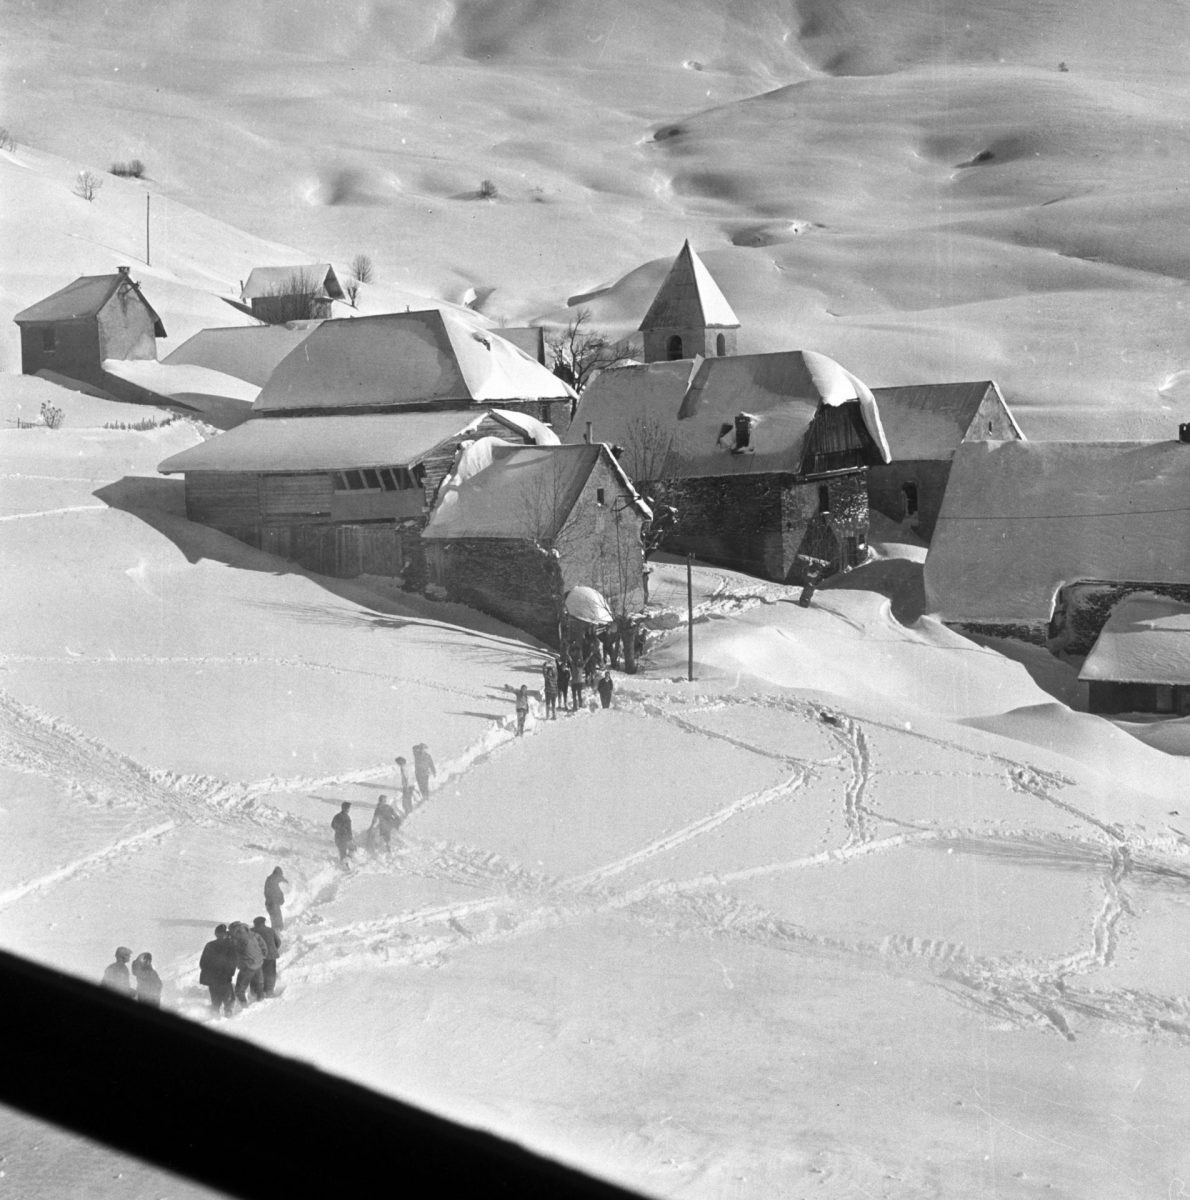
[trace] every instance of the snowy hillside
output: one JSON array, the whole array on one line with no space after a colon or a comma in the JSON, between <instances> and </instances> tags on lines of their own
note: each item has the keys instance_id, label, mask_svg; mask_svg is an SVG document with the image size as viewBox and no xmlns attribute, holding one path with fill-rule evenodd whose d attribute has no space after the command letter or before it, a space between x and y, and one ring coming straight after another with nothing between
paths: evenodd
<instances>
[{"instance_id":1,"label":"snowy hillside","mask_svg":"<svg viewBox=\"0 0 1190 1200\"><path fill-rule=\"evenodd\" d=\"M659 563L651 581L661 636L638 676L618 676L613 705L542 719L540 648L516 630L466 609L400 593L387 579L323 579L185 519L182 486L155 468L212 430L20 376L14 313L83 274L128 264L169 331L162 355L201 327L246 323L228 304L252 266L372 255L378 272L358 311L465 302L496 323L563 318L581 303L614 332L633 329L686 236L742 320L740 350L821 350L871 385L996 377L1030 438L1167 437L1190 413L1184 312L1185 7L1170 0L1117 5L878 3L874 0L535 4L519 0L383 0L68 5L4 2L5 113L17 147L0 151L0 579L0 946L94 980L120 944L153 952L168 1009L210 1020L196 962L216 923L262 914L262 882L277 864L289 879L279 997L217 1027L655 1195L697 1200L875 1196L1093 1200L1175 1195L1190 1182L1184 1057L1190 1042L1190 722L1112 723L1087 715L1075 669L1030 646L960 639L923 611L922 546L901 529L875 529L876 559L798 605L796 590L705 567L695 570L695 682L687 681L684 564ZM8 1111L0 1112L0 1182L17 1197L122 1200L209 1194ZM438 773L386 859L361 854L349 874L338 867L328 822L346 799L361 835L416 742L428 743ZM74 194L77 171L143 159L145 181L105 176L93 202ZM524 682L535 694L526 736L516 738L513 693ZM43 402L62 408L62 428L33 427Z\"/></svg>"}]
</instances>

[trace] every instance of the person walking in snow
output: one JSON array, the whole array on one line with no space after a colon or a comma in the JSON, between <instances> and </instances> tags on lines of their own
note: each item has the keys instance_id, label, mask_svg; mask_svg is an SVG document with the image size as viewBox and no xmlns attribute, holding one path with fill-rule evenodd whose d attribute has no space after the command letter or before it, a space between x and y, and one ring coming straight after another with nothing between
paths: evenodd
<instances>
[{"instance_id":1,"label":"person walking in snow","mask_svg":"<svg viewBox=\"0 0 1190 1200\"><path fill-rule=\"evenodd\" d=\"M436 774L436 768L425 743L420 743L413 747L415 775L422 802L428 801L430 794L430 778Z\"/></svg>"},{"instance_id":2,"label":"person walking in snow","mask_svg":"<svg viewBox=\"0 0 1190 1200\"><path fill-rule=\"evenodd\" d=\"M248 996L249 989L255 999L263 996L263 978L264 942L245 923L236 921L229 926L229 931L236 953L237 974L234 985L235 998L241 1007L247 1007L249 1003Z\"/></svg>"},{"instance_id":3,"label":"person walking in snow","mask_svg":"<svg viewBox=\"0 0 1190 1200\"><path fill-rule=\"evenodd\" d=\"M276 866L266 880L264 886L264 897L266 910L273 929L280 932L284 926L282 910L285 900L281 885L288 883L280 866Z\"/></svg>"},{"instance_id":4,"label":"person walking in snow","mask_svg":"<svg viewBox=\"0 0 1190 1200\"><path fill-rule=\"evenodd\" d=\"M528 686L523 684L517 689L515 705L518 737L523 735L525 723L529 710Z\"/></svg>"},{"instance_id":5,"label":"person walking in snow","mask_svg":"<svg viewBox=\"0 0 1190 1200\"><path fill-rule=\"evenodd\" d=\"M597 686L597 690L599 695L601 706L605 709L610 708L614 687L614 683L611 676L610 671L605 669L599 679Z\"/></svg>"},{"instance_id":6,"label":"person walking in snow","mask_svg":"<svg viewBox=\"0 0 1190 1200\"><path fill-rule=\"evenodd\" d=\"M116 949L113 963L105 969L101 982L103 986L129 997L133 996L133 987L128 965L133 953L129 948L121 946Z\"/></svg>"},{"instance_id":7,"label":"person walking in snow","mask_svg":"<svg viewBox=\"0 0 1190 1200\"><path fill-rule=\"evenodd\" d=\"M571 679L571 671L568 659L560 656L556 661L556 676L562 704L564 711L569 711L569 701L568 697Z\"/></svg>"},{"instance_id":8,"label":"person walking in snow","mask_svg":"<svg viewBox=\"0 0 1190 1200\"><path fill-rule=\"evenodd\" d=\"M351 803L346 801L341 804L341 810L332 818L331 825L334 835L335 846L338 850L340 863L347 867L350 855L354 853L354 839L350 814Z\"/></svg>"},{"instance_id":9,"label":"person walking in snow","mask_svg":"<svg viewBox=\"0 0 1190 1200\"><path fill-rule=\"evenodd\" d=\"M208 987L213 1011L217 1016L223 1013L230 1016L234 1010L235 995L233 988L233 980L237 967L237 954L226 924L220 924L214 930L215 938L205 945L200 958L200 985Z\"/></svg>"},{"instance_id":10,"label":"person walking in snow","mask_svg":"<svg viewBox=\"0 0 1190 1200\"><path fill-rule=\"evenodd\" d=\"M547 719L556 719L556 712L558 685L557 667L552 659L546 659L542 666L545 707Z\"/></svg>"},{"instance_id":11,"label":"person walking in snow","mask_svg":"<svg viewBox=\"0 0 1190 1200\"><path fill-rule=\"evenodd\" d=\"M259 916L254 919L253 932L263 944L264 954L261 971L261 995L265 998L270 998L275 995L277 968L281 942L274 929L267 924L265 917Z\"/></svg>"},{"instance_id":12,"label":"person walking in snow","mask_svg":"<svg viewBox=\"0 0 1190 1200\"><path fill-rule=\"evenodd\" d=\"M584 680L581 666L577 662L572 664L570 684L574 711L578 711L583 707L584 699L583 694Z\"/></svg>"},{"instance_id":13,"label":"person walking in snow","mask_svg":"<svg viewBox=\"0 0 1190 1200\"><path fill-rule=\"evenodd\" d=\"M391 855L391 835L399 829L401 819L388 800L387 796L381 795L374 811L369 833L374 832L376 837L383 843L385 851Z\"/></svg>"},{"instance_id":14,"label":"person walking in snow","mask_svg":"<svg viewBox=\"0 0 1190 1200\"><path fill-rule=\"evenodd\" d=\"M401 784L401 802L403 814L407 816L413 811L413 786L409 780L407 770L407 760L402 756L397 756L395 761L400 770Z\"/></svg>"},{"instance_id":15,"label":"person walking in snow","mask_svg":"<svg viewBox=\"0 0 1190 1200\"><path fill-rule=\"evenodd\" d=\"M148 952L143 952L132 961L131 971L136 981L136 1000L140 1003L159 1008L162 988L162 980L152 965L152 955Z\"/></svg>"}]
</instances>

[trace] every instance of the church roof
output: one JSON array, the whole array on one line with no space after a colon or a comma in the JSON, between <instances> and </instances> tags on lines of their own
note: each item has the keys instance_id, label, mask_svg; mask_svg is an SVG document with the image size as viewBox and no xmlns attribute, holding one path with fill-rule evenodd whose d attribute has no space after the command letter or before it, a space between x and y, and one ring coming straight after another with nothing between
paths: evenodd
<instances>
[{"instance_id":1,"label":"church roof","mask_svg":"<svg viewBox=\"0 0 1190 1200\"><path fill-rule=\"evenodd\" d=\"M708 270L686 240L639 328L643 331L658 328L739 328L739 320Z\"/></svg>"}]
</instances>

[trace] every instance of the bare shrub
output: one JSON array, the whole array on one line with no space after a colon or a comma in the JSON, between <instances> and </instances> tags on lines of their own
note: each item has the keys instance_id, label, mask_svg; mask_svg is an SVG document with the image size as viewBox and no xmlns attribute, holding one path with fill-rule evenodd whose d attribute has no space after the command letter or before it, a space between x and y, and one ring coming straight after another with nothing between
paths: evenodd
<instances>
[{"instance_id":1,"label":"bare shrub","mask_svg":"<svg viewBox=\"0 0 1190 1200\"><path fill-rule=\"evenodd\" d=\"M88 201L93 201L103 182L101 178L92 172L86 169L79 171L73 190L75 194Z\"/></svg>"},{"instance_id":2,"label":"bare shrub","mask_svg":"<svg viewBox=\"0 0 1190 1200\"><path fill-rule=\"evenodd\" d=\"M633 360L637 355L637 347L629 340L616 340L590 327L590 310L582 308L566 327L546 334L546 345L552 357L552 372L580 393L595 372Z\"/></svg>"},{"instance_id":3,"label":"bare shrub","mask_svg":"<svg viewBox=\"0 0 1190 1200\"><path fill-rule=\"evenodd\" d=\"M15 152L17 146L17 142L14 136L8 127L0 127L0 150Z\"/></svg>"},{"instance_id":4,"label":"bare shrub","mask_svg":"<svg viewBox=\"0 0 1190 1200\"><path fill-rule=\"evenodd\" d=\"M142 179L146 170L142 161L135 158L127 162L116 162L111 165L109 173L118 177Z\"/></svg>"},{"instance_id":5,"label":"bare shrub","mask_svg":"<svg viewBox=\"0 0 1190 1200\"><path fill-rule=\"evenodd\" d=\"M40 408L40 413L44 427L55 430L61 427L64 421L64 411L48 401L42 401Z\"/></svg>"},{"instance_id":6,"label":"bare shrub","mask_svg":"<svg viewBox=\"0 0 1190 1200\"><path fill-rule=\"evenodd\" d=\"M135 422L125 422L121 421L105 422L103 426L104 429L127 431L148 431L153 429L167 426L179 419L176 415L171 415L161 418L148 417Z\"/></svg>"},{"instance_id":7,"label":"bare shrub","mask_svg":"<svg viewBox=\"0 0 1190 1200\"><path fill-rule=\"evenodd\" d=\"M480 199L495 199L498 195L498 190L494 182L490 179L483 179L480 184L478 195Z\"/></svg>"},{"instance_id":8,"label":"bare shrub","mask_svg":"<svg viewBox=\"0 0 1190 1200\"><path fill-rule=\"evenodd\" d=\"M294 271L283 283L272 286L261 299L265 303L253 305L254 315L264 324L280 325L291 321L314 319L324 316L325 298L321 279L312 272Z\"/></svg>"}]
</instances>

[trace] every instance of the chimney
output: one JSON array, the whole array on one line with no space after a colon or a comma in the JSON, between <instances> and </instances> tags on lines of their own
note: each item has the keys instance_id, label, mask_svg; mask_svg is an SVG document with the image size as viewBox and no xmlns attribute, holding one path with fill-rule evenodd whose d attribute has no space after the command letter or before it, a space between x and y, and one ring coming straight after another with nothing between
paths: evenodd
<instances>
[{"instance_id":1,"label":"chimney","mask_svg":"<svg viewBox=\"0 0 1190 1200\"><path fill-rule=\"evenodd\" d=\"M120 274L128 275L130 271L130 267L126 265L120 265L117 269Z\"/></svg>"},{"instance_id":2,"label":"chimney","mask_svg":"<svg viewBox=\"0 0 1190 1200\"><path fill-rule=\"evenodd\" d=\"M1179 424L1178 431L1179 437L1179 441L1183 443L1190 443L1190 422Z\"/></svg>"},{"instance_id":3,"label":"chimney","mask_svg":"<svg viewBox=\"0 0 1190 1200\"><path fill-rule=\"evenodd\" d=\"M593 442L593 422L587 420L586 425L586 431L584 437L584 441L589 444Z\"/></svg>"}]
</instances>

